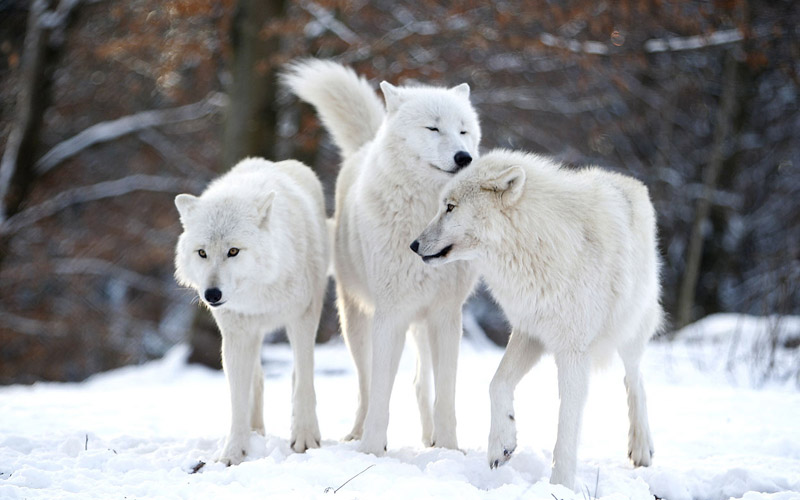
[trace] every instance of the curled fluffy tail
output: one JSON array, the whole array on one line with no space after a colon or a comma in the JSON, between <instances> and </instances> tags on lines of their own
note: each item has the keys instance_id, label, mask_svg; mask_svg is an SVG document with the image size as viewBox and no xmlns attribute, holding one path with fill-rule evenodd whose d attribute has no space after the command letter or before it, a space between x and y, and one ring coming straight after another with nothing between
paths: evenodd
<instances>
[{"instance_id":1,"label":"curled fluffy tail","mask_svg":"<svg viewBox=\"0 0 800 500\"><path fill-rule=\"evenodd\" d=\"M290 64L281 76L282 82L297 96L315 107L318 114L339 148L343 157L349 156L373 138L383 120L385 112L383 104L367 81L355 73L352 69L331 61L315 59L307 59Z\"/></svg>"}]
</instances>

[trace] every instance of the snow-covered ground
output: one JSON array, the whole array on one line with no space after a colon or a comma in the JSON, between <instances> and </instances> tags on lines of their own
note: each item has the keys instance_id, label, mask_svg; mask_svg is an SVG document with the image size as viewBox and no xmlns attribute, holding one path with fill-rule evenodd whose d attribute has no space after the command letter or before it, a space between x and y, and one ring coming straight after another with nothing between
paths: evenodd
<instances>
[{"instance_id":1,"label":"snow-covered ground","mask_svg":"<svg viewBox=\"0 0 800 500\"><path fill-rule=\"evenodd\" d=\"M460 451L422 448L413 385L414 351L405 351L393 396L388 455L382 458L356 453L354 444L337 441L349 431L356 406L356 381L349 355L341 343L318 346L316 353L316 386L323 447L303 454L291 453L288 444L290 408L291 354L286 346L265 346L264 355L266 377L265 420L268 437L253 436L251 444L258 452L241 466L227 468L212 461L223 443L229 420L226 382L221 373L184 364L185 348L177 347L163 360L101 374L79 384L44 383L0 388L0 499L178 499L355 498L564 499L607 498L721 499L736 498L781 500L800 497L800 397L797 387L798 350L777 349L771 360L773 376L763 376L758 359L776 321L720 314L684 330L675 343L652 342L643 366L656 451L652 468L633 469L626 457L627 419L622 367L617 363L594 375L585 413L579 459L580 493L549 485L551 452L555 439L558 398L553 358L545 358L521 383L516 393L518 449L506 466L490 471L485 454L489 425L488 384L503 352L496 348L478 347L465 339L459 364L457 403ZM800 338L800 318L785 318L775 339ZM209 463L194 475L191 470L201 460Z\"/></svg>"}]
</instances>

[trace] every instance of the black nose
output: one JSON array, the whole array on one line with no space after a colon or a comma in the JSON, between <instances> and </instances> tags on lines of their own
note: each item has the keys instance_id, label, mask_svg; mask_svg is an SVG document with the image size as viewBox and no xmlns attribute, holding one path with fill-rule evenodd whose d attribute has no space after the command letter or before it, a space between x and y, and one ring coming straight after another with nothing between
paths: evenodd
<instances>
[{"instance_id":1,"label":"black nose","mask_svg":"<svg viewBox=\"0 0 800 500\"><path fill-rule=\"evenodd\" d=\"M417 253L419 248L419 242L416 240L412 242L410 246L411 250Z\"/></svg>"},{"instance_id":2,"label":"black nose","mask_svg":"<svg viewBox=\"0 0 800 500\"><path fill-rule=\"evenodd\" d=\"M210 288L205 290L204 295L207 302L211 304L214 304L220 301L222 297L222 293L220 289L216 288Z\"/></svg>"},{"instance_id":3,"label":"black nose","mask_svg":"<svg viewBox=\"0 0 800 500\"><path fill-rule=\"evenodd\" d=\"M465 167L471 163L472 159L471 155L464 151L458 151L454 156L454 160L457 166L461 168Z\"/></svg>"}]
</instances>

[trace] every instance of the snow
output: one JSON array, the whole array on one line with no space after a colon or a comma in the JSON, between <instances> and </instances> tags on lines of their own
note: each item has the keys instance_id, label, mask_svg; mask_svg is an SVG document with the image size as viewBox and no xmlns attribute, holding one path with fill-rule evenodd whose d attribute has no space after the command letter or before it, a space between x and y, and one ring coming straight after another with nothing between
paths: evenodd
<instances>
[{"instance_id":1,"label":"snow","mask_svg":"<svg viewBox=\"0 0 800 500\"><path fill-rule=\"evenodd\" d=\"M758 318L719 314L681 331L673 343L653 341L646 355L643 367L656 452L652 467L634 469L626 459L627 413L621 364L616 363L593 376L579 452L579 492L548 484L551 454L555 439L558 398L553 358L544 358L521 383L516 393L518 448L508 465L490 471L486 456L489 416L488 385L503 351L463 341L457 392L459 451L423 448L413 388L414 355L406 349L392 397L388 456L380 458L355 452L355 444L337 441L349 431L356 406L356 380L348 352L341 342L316 347L316 386L323 447L294 455L287 444L290 416L291 354L287 346L264 346L267 437L252 435L253 456L241 465L228 468L212 461L222 447L229 420L227 388L223 373L185 364L186 348L178 345L162 360L101 374L79 384L48 383L0 388L0 499L161 499L280 498L499 499L640 499L781 500L800 499L800 397L796 379L786 378L786 367L798 362L798 350L778 348L772 362L782 375L775 377L749 374L745 356L766 338L790 339L800 337L800 318ZM196 474L190 472L200 460L208 463Z\"/></svg>"}]
</instances>

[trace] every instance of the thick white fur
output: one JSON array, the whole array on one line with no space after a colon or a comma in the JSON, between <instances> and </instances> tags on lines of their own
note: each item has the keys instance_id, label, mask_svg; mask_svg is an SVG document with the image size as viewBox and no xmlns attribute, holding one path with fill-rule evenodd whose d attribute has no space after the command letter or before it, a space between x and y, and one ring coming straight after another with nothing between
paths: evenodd
<instances>
[{"instance_id":1,"label":"thick white fur","mask_svg":"<svg viewBox=\"0 0 800 500\"><path fill-rule=\"evenodd\" d=\"M365 81L349 69L331 62L309 60L291 65L283 80L295 94L314 105L341 151L343 162L336 189L334 258L339 313L345 338L356 365L359 381L359 404L353 429L345 439L361 439L359 450L379 455L386 451L390 396L406 334L409 327L418 349L417 393L425 445L457 448L455 412L455 381L461 331L461 305L473 288L477 273L466 263L435 269L424 265L407 246L436 212L439 191L458 168L453 157L459 150L477 157L480 132L477 116L469 101L469 88L466 83L450 89L430 87L395 87L385 82L381 84L386 103L385 110ZM430 388L432 371L435 397Z\"/></svg>"},{"instance_id":2,"label":"thick white fur","mask_svg":"<svg viewBox=\"0 0 800 500\"><path fill-rule=\"evenodd\" d=\"M297 453L319 446L320 436L315 408L316 401L313 383L313 349L323 301L329 257L322 187L314 172L302 163L292 160L275 163L252 157L242 161L226 174L212 182L199 198L184 193L175 198L184 230L176 247L176 278L181 284L197 290L201 301L209 307L222 334L222 357L231 397L231 429L219 460L228 464L238 464L246 457L251 430L264 434L263 411L263 376L260 357L262 341L265 333L284 326L292 346L295 365L293 377L293 410L291 445ZM220 305L209 304L204 297L205 291L213 288L222 291ZM238 255L229 256L230 248L238 249ZM198 254L203 249L206 259Z\"/></svg>"},{"instance_id":3,"label":"thick white fur","mask_svg":"<svg viewBox=\"0 0 800 500\"><path fill-rule=\"evenodd\" d=\"M662 323L655 216L646 187L635 179L596 168L571 171L543 157L498 149L483 156L475 164L461 171L443 190L440 211L418 238L420 256L433 256L452 244L446 256L427 259L430 264L473 259L513 327L509 344L491 384L491 427L488 445L489 466L497 467L509 459L517 444L512 395L517 384L546 350L554 354L557 366L560 400L558 433L551 482L573 487L580 426L592 365L600 363L616 350L624 362L630 421L629 456L637 467L650 465L653 449L639 364L645 345Z\"/></svg>"}]
</instances>

